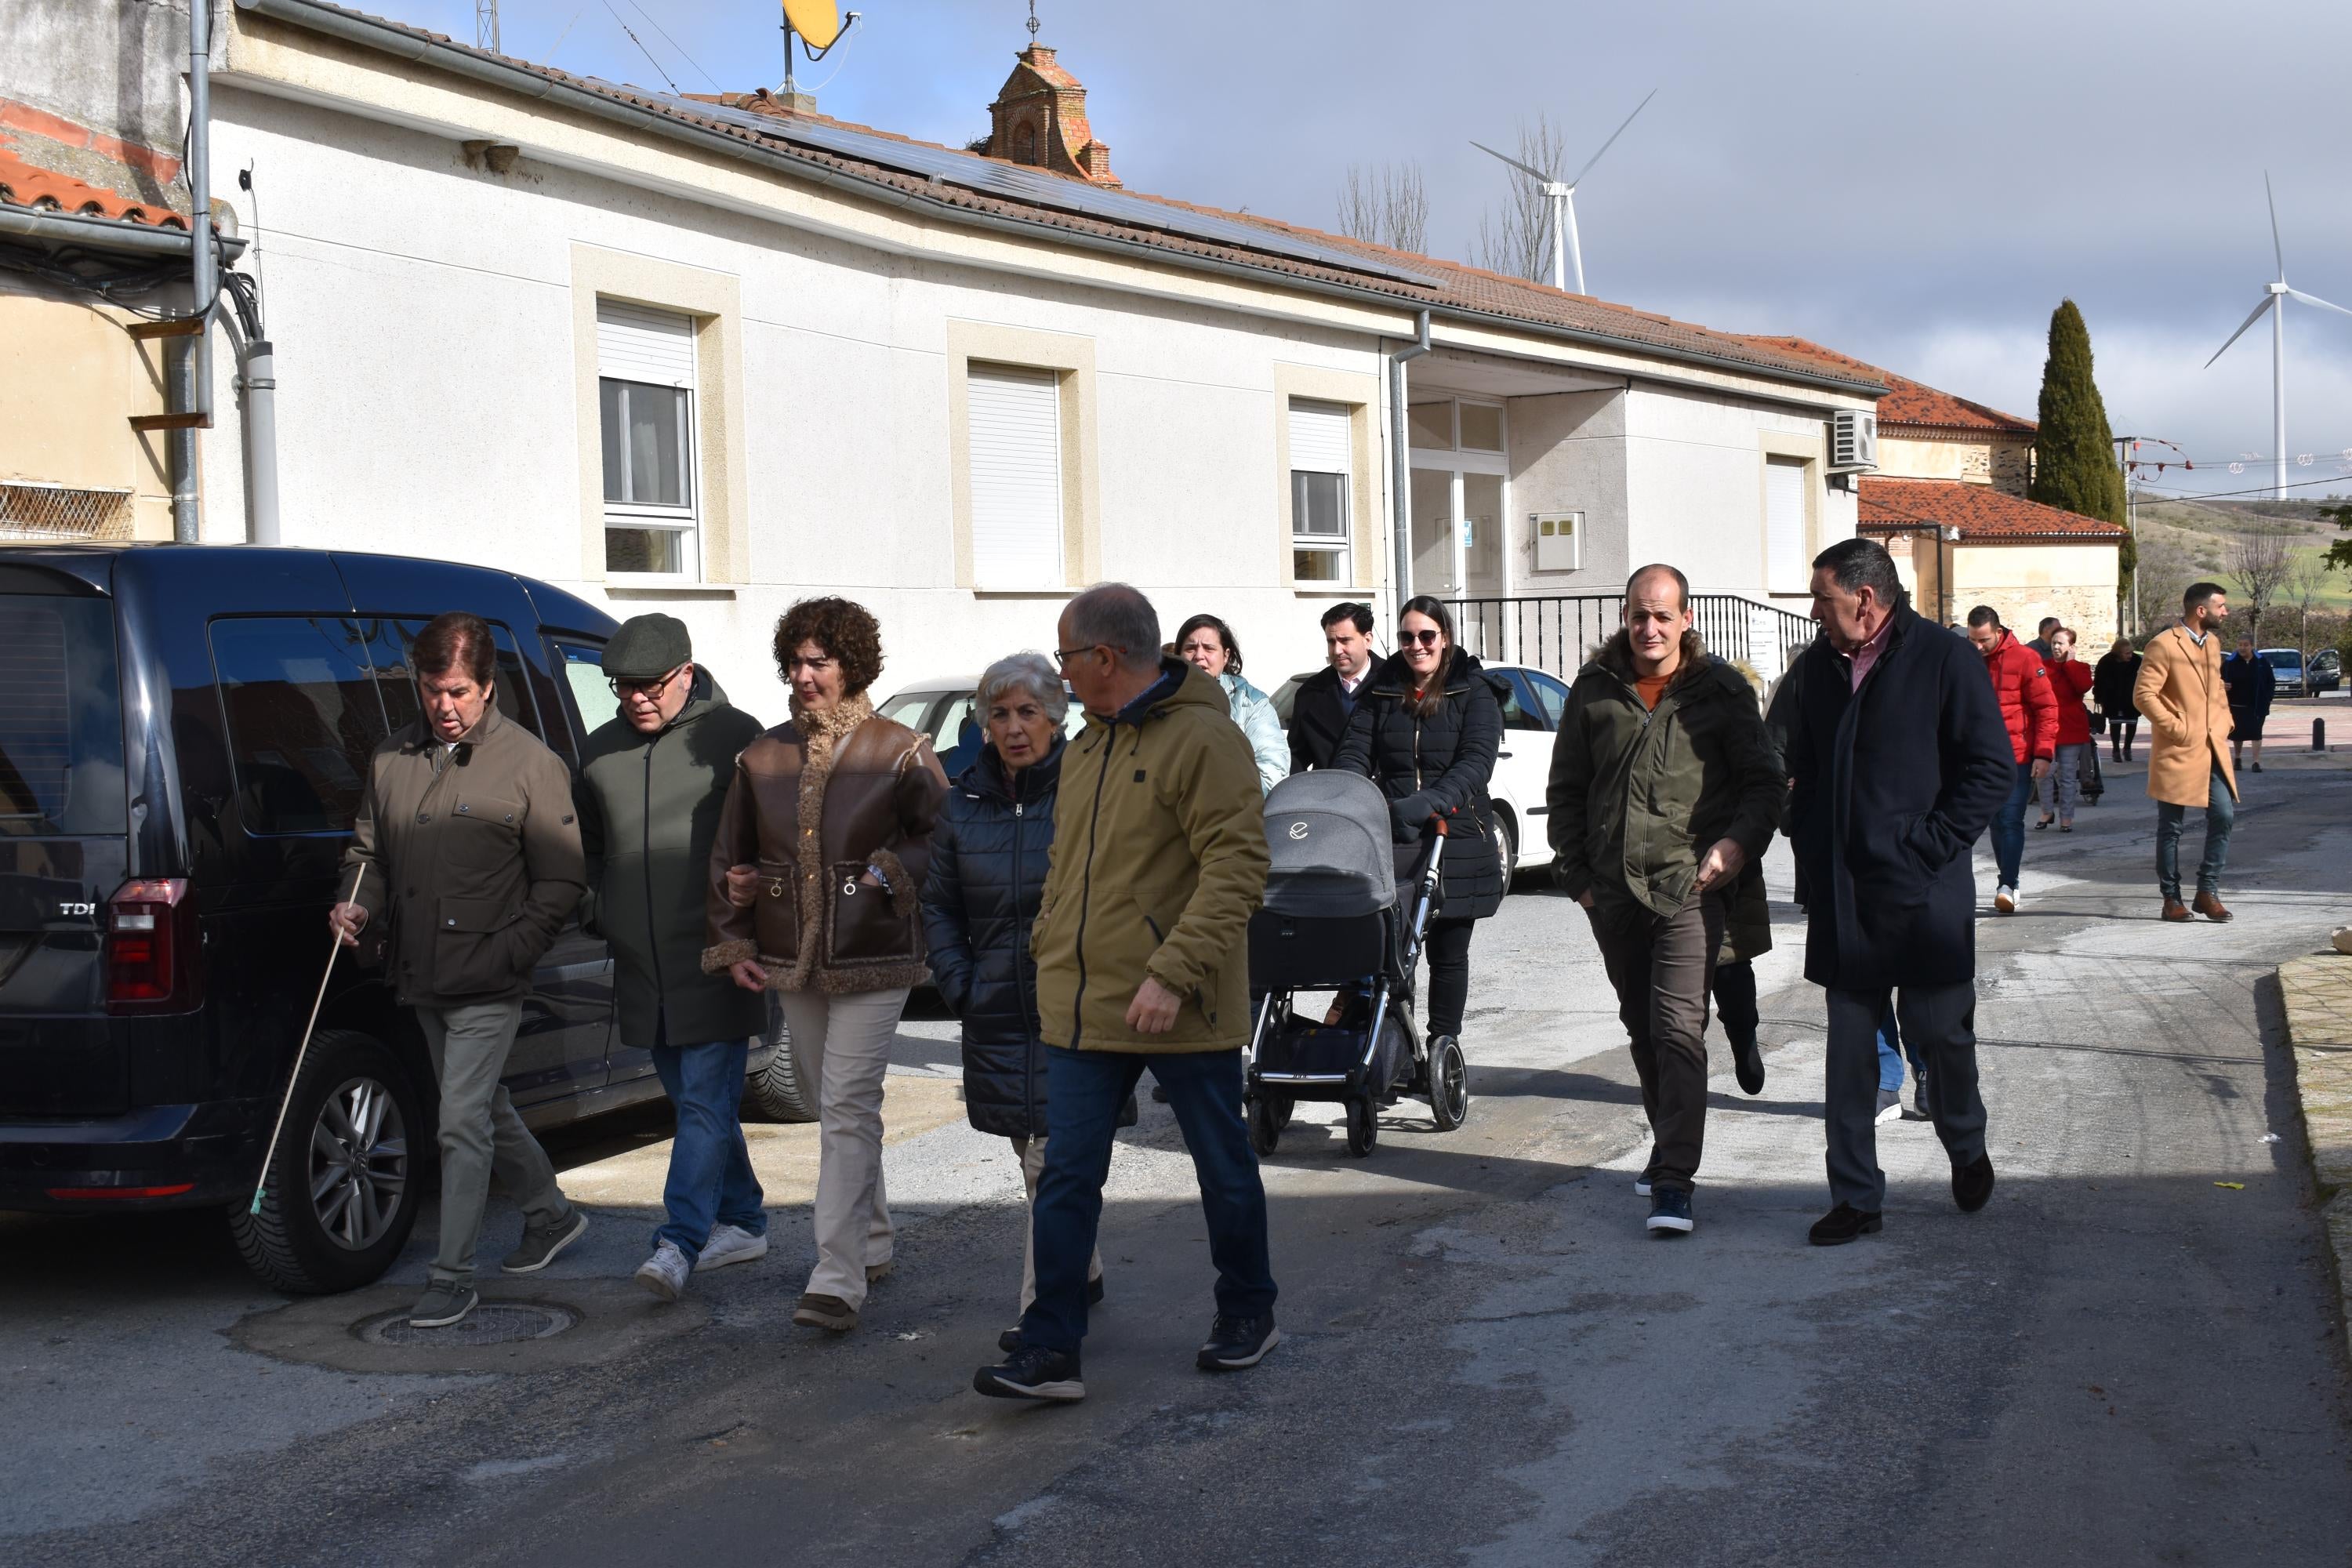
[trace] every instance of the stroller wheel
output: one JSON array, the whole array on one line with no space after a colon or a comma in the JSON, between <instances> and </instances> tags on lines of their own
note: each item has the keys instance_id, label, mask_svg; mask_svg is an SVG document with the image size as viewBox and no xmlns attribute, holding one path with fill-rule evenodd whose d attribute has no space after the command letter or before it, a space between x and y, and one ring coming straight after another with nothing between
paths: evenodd
<instances>
[{"instance_id":1,"label":"stroller wheel","mask_svg":"<svg viewBox=\"0 0 2352 1568\"><path fill-rule=\"evenodd\" d=\"M1429 1093L1436 1127L1441 1131L1454 1131L1465 1122L1469 1106L1465 1059L1456 1038L1446 1035L1434 1042L1428 1066Z\"/></svg>"},{"instance_id":2,"label":"stroller wheel","mask_svg":"<svg viewBox=\"0 0 2352 1568\"><path fill-rule=\"evenodd\" d=\"M1296 1107L1296 1096L1286 1092L1268 1091L1265 1098L1271 1110L1275 1126L1277 1131L1286 1130L1292 1121Z\"/></svg>"},{"instance_id":3,"label":"stroller wheel","mask_svg":"<svg viewBox=\"0 0 2352 1568\"><path fill-rule=\"evenodd\" d=\"M1349 1100L1346 1107L1346 1134L1348 1150L1351 1155L1360 1158L1369 1156L1376 1143L1378 1133L1375 1107L1369 1099Z\"/></svg>"},{"instance_id":4,"label":"stroller wheel","mask_svg":"<svg viewBox=\"0 0 2352 1568\"><path fill-rule=\"evenodd\" d=\"M1251 1098L1248 1108L1248 1125L1252 1147L1260 1157L1269 1157L1276 1152L1286 1116L1277 1118L1270 1095L1260 1093Z\"/></svg>"}]
</instances>

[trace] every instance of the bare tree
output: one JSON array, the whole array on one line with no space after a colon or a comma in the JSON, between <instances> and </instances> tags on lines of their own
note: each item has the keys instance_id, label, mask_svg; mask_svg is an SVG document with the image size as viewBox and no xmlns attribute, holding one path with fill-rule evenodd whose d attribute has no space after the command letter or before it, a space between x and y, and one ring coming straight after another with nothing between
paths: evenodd
<instances>
[{"instance_id":1,"label":"bare tree","mask_svg":"<svg viewBox=\"0 0 2352 1568\"><path fill-rule=\"evenodd\" d=\"M1349 165L1338 195L1339 232L1358 239L1418 254L1426 254L1428 199L1420 164L1407 162L1393 164Z\"/></svg>"},{"instance_id":2,"label":"bare tree","mask_svg":"<svg viewBox=\"0 0 2352 1568\"><path fill-rule=\"evenodd\" d=\"M2246 603L2245 635L2259 641L2263 615L2277 595L2293 560L2288 533L2278 526L2257 524L2231 538L2227 552L2229 573L2242 590Z\"/></svg>"},{"instance_id":3,"label":"bare tree","mask_svg":"<svg viewBox=\"0 0 2352 1568\"><path fill-rule=\"evenodd\" d=\"M1480 216L1474 255L1475 264L1487 269L1540 281L1549 274L1551 206L1540 182L1515 169L1505 168L1510 189L1503 202ZM1528 166L1544 170L1551 179L1559 179L1568 153L1563 136L1546 114L1538 114L1532 123L1521 120L1517 128L1517 158Z\"/></svg>"},{"instance_id":4,"label":"bare tree","mask_svg":"<svg viewBox=\"0 0 2352 1568\"><path fill-rule=\"evenodd\" d=\"M2310 614L2328 579L2328 567L2324 553L2294 554L2280 584L2281 605L2293 605L2297 615L2297 639L2307 689L2312 647L2308 626Z\"/></svg>"}]
</instances>

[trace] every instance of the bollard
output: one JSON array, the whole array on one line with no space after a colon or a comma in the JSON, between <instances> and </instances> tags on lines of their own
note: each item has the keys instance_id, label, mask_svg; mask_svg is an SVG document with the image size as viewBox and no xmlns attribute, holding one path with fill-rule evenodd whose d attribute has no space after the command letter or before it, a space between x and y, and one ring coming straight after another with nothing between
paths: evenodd
<instances>
[{"instance_id":1,"label":"bollard","mask_svg":"<svg viewBox=\"0 0 2352 1568\"><path fill-rule=\"evenodd\" d=\"M2313 724L2312 750L2315 754L2326 752L2325 723L2324 718L2314 718Z\"/></svg>"}]
</instances>

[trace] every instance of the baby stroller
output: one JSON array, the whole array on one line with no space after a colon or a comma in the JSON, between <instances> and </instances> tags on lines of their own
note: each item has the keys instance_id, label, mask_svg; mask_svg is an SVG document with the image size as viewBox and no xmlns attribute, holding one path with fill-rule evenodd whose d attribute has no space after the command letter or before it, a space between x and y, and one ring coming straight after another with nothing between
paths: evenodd
<instances>
[{"instance_id":1,"label":"baby stroller","mask_svg":"<svg viewBox=\"0 0 2352 1568\"><path fill-rule=\"evenodd\" d=\"M1376 1112L1405 1092L1428 1096L1440 1131L1461 1126L1469 1110L1465 1063L1458 1044L1449 1041L1433 1061L1412 1019L1414 972L1427 922L1438 900L1446 822L1435 817L1423 848L1391 844L1389 803L1375 784L1361 775L1319 769L1286 778L1269 792L1264 810L1271 862L1263 908L1253 916L1248 937L1252 989L1261 996L1246 1064L1245 1103L1254 1147L1262 1155L1273 1154L1297 1100L1337 1101L1345 1106L1347 1147L1357 1157L1369 1155L1377 1139ZM1295 992L1340 991L1341 1016L1336 1025L1293 1012ZM1398 860L1409 860L1408 910L1400 903Z\"/></svg>"}]
</instances>

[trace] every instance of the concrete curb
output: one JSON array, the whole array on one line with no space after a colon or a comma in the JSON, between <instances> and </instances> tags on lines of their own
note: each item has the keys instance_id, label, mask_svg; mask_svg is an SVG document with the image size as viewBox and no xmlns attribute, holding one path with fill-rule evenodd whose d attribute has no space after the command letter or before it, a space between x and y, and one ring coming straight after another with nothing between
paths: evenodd
<instances>
[{"instance_id":1,"label":"concrete curb","mask_svg":"<svg viewBox=\"0 0 2352 1568\"><path fill-rule=\"evenodd\" d=\"M2278 969L2297 1094L2316 1186L2316 1198L2336 1273L2339 1322L2352 1332L2352 955L2326 953L2292 961Z\"/></svg>"}]
</instances>

